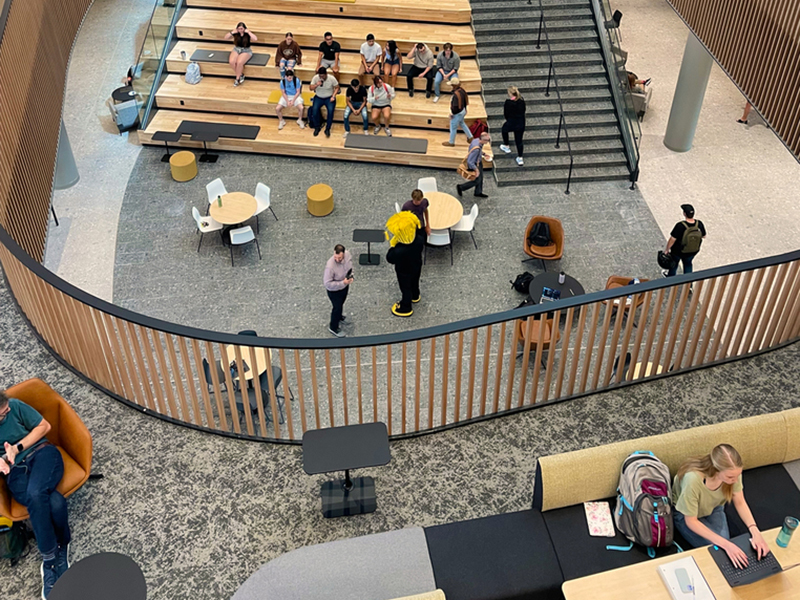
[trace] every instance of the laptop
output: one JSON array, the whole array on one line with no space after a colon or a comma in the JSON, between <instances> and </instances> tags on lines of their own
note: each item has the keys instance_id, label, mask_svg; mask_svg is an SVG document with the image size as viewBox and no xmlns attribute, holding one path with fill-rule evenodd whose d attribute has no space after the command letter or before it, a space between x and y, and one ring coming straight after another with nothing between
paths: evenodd
<instances>
[{"instance_id":1,"label":"laptop","mask_svg":"<svg viewBox=\"0 0 800 600\"><path fill-rule=\"evenodd\" d=\"M772 552L758 560L756 551L751 546L749 532L730 539L731 541L744 551L747 556L748 564L744 569L737 568L733 564L724 550L715 545L709 546L709 551L720 570L731 587L735 587L752 583L781 572L783 570Z\"/></svg>"}]
</instances>

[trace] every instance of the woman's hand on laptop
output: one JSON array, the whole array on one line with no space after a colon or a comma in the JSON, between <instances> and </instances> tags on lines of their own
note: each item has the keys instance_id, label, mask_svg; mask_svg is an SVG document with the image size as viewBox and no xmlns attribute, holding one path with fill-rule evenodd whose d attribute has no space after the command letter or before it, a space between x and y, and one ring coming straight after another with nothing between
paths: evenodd
<instances>
[{"instance_id":1,"label":"woman's hand on laptop","mask_svg":"<svg viewBox=\"0 0 800 600\"><path fill-rule=\"evenodd\" d=\"M728 540L724 546L721 546L725 551L735 567L741 569L747 566L748 562L746 553L734 543Z\"/></svg>"},{"instance_id":2,"label":"woman's hand on laptop","mask_svg":"<svg viewBox=\"0 0 800 600\"><path fill-rule=\"evenodd\" d=\"M751 545L756 552L759 560L769 554L770 550L768 545L761 533L755 526L750 529L751 536L750 541Z\"/></svg>"}]
</instances>

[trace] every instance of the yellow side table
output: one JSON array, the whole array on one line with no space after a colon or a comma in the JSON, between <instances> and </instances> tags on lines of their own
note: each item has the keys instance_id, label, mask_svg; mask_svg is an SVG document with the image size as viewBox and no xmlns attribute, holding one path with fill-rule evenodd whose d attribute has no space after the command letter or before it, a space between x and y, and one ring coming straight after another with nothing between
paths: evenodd
<instances>
[{"instance_id":1,"label":"yellow side table","mask_svg":"<svg viewBox=\"0 0 800 600\"><path fill-rule=\"evenodd\" d=\"M316 184L307 189L307 208L309 213L315 216L321 217L330 214L334 208L334 201L332 188L326 184Z\"/></svg>"},{"instance_id":2,"label":"yellow side table","mask_svg":"<svg viewBox=\"0 0 800 600\"><path fill-rule=\"evenodd\" d=\"M171 173L174 180L181 182L185 182L193 179L198 173L197 165L194 153L189 151L180 151L172 154L170 161Z\"/></svg>"}]
</instances>

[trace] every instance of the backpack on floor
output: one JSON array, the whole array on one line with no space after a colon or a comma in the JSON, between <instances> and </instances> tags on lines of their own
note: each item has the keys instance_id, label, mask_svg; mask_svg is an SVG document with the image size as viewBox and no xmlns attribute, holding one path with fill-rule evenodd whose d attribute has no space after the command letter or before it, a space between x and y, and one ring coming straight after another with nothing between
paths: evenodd
<instances>
[{"instance_id":1,"label":"backpack on floor","mask_svg":"<svg viewBox=\"0 0 800 600\"><path fill-rule=\"evenodd\" d=\"M528 241L531 245L543 247L550 245L552 242L550 234L549 224L540 220L539 222L535 223L529 236Z\"/></svg>"},{"instance_id":2,"label":"backpack on floor","mask_svg":"<svg viewBox=\"0 0 800 600\"><path fill-rule=\"evenodd\" d=\"M488 131L488 126L482 120L478 119L469 127L471 134L474 138L478 138L481 134Z\"/></svg>"},{"instance_id":3,"label":"backpack on floor","mask_svg":"<svg viewBox=\"0 0 800 600\"><path fill-rule=\"evenodd\" d=\"M617 503L614 518L617 529L631 541L630 546L607 546L608 550L626 551L631 549L635 543L645 546L651 558L655 556L655 548L673 545L673 516L671 502L671 481L668 467L650 451L637 451L627 457L622 466L618 489Z\"/></svg>"},{"instance_id":4,"label":"backpack on floor","mask_svg":"<svg viewBox=\"0 0 800 600\"><path fill-rule=\"evenodd\" d=\"M199 83L202 78L200 71L200 65L196 62L192 61L187 65L185 77L185 83L193 85Z\"/></svg>"},{"instance_id":5,"label":"backpack on floor","mask_svg":"<svg viewBox=\"0 0 800 600\"><path fill-rule=\"evenodd\" d=\"M514 288L517 292L527 294L530 284L534 277L530 272L525 272L518 275L514 280L510 282Z\"/></svg>"},{"instance_id":6,"label":"backpack on floor","mask_svg":"<svg viewBox=\"0 0 800 600\"><path fill-rule=\"evenodd\" d=\"M22 522L13 522L5 518L0 518L0 558L10 559L13 567L23 556L27 546L28 538L25 526Z\"/></svg>"},{"instance_id":7,"label":"backpack on floor","mask_svg":"<svg viewBox=\"0 0 800 600\"><path fill-rule=\"evenodd\" d=\"M694 254L699 252L703 238L702 232L700 229L698 220L691 224L684 221L683 224L685 229L681 239L681 254Z\"/></svg>"}]
</instances>

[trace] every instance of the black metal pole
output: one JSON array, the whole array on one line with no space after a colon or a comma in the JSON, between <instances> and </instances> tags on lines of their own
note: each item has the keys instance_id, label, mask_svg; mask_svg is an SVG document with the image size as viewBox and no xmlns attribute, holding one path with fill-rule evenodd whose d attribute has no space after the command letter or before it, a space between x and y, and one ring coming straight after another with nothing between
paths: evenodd
<instances>
[{"instance_id":1,"label":"black metal pole","mask_svg":"<svg viewBox=\"0 0 800 600\"><path fill-rule=\"evenodd\" d=\"M573 166L573 159L571 153L570 156L570 165L567 184L567 187L564 194L568 195L570 194L571 174L572 176Z\"/></svg>"},{"instance_id":2,"label":"black metal pole","mask_svg":"<svg viewBox=\"0 0 800 600\"><path fill-rule=\"evenodd\" d=\"M560 142L560 135L562 127L563 113L561 113L560 116L558 126L557 140L556 141L555 148L559 148Z\"/></svg>"},{"instance_id":3,"label":"black metal pole","mask_svg":"<svg viewBox=\"0 0 800 600\"><path fill-rule=\"evenodd\" d=\"M550 59L547 84L545 95L547 97L549 97L549 91L551 78L552 74L553 66L552 56L551 55Z\"/></svg>"},{"instance_id":4,"label":"black metal pole","mask_svg":"<svg viewBox=\"0 0 800 600\"><path fill-rule=\"evenodd\" d=\"M349 469L345 471L345 481L343 487L344 490L348 492L352 490L353 486L353 482L350 477L349 470Z\"/></svg>"},{"instance_id":5,"label":"black metal pole","mask_svg":"<svg viewBox=\"0 0 800 600\"><path fill-rule=\"evenodd\" d=\"M540 12L540 19L538 36L537 41L537 49L540 49L541 35L542 31L543 17L543 13Z\"/></svg>"}]
</instances>

